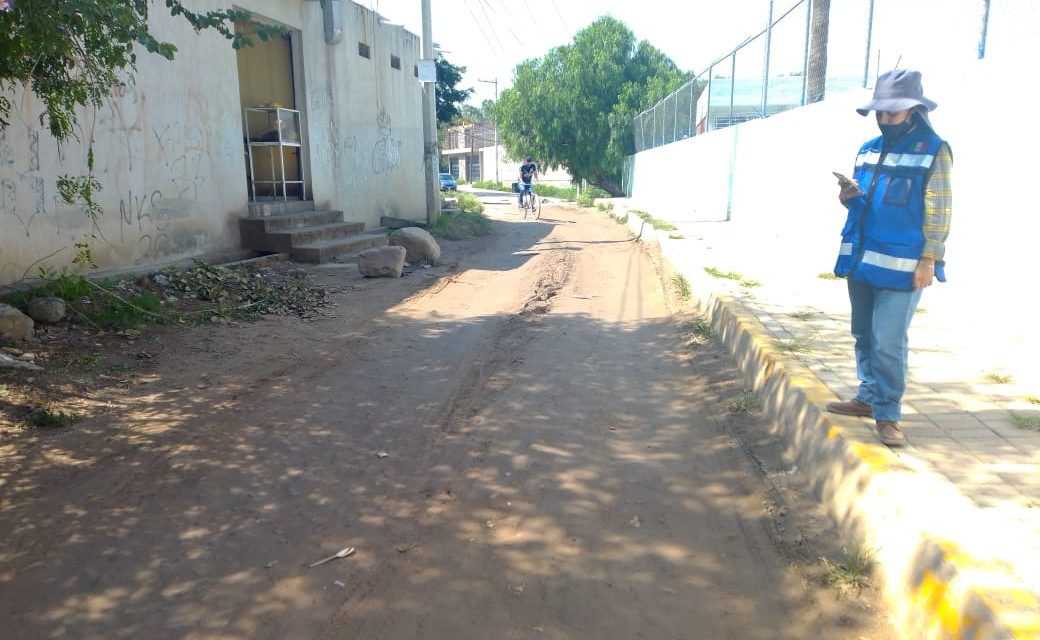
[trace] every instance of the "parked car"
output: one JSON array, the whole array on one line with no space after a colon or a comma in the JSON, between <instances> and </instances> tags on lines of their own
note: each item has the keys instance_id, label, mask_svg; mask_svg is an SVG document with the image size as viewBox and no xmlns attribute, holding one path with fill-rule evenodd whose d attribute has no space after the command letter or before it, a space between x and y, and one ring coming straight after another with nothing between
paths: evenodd
<instances>
[{"instance_id":1,"label":"parked car","mask_svg":"<svg viewBox=\"0 0 1040 640\"><path fill-rule=\"evenodd\" d=\"M449 173L439 173L440 185L441 191L455 191L457 188L457 184L455 178Z\"/></svg>"}]
</instances>

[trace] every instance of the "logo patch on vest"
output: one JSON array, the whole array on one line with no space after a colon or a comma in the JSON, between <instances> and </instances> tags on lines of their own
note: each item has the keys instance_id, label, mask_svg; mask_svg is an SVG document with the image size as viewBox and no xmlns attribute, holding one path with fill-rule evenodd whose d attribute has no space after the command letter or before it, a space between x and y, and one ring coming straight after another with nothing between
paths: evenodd
<instances>
[{"instance_id":1,"label":"logo patch on vest","mask_svg":"<svg viewBox=\"0 0 1040 640\"><path fill-rule=\"evenodd\" d=\"M921 152L925 151L926 147L926 142L924 141L920 141L915 144L913 151L918 153Z\"/></svg>"}]
</instances>

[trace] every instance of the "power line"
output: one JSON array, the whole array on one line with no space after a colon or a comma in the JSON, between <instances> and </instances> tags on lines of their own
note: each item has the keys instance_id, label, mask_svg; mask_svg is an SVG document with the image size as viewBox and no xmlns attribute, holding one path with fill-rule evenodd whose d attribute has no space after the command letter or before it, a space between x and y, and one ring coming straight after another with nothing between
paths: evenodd
<instances>
[{"instance_id":1,"label":"power line","mask_svg":"<svg viewBox=\"0 0 1040 640\"><path fill-rule=\"evenodd\" d=\"M486 1L482 0L478 0L478 5L483 13L491 32L499 46L504 56L506 54L506 50L499 37L493 21L491 19L487 11Z\"/></svg>"},{"instance_id":2,"label":"power line","mask_svg":"<svg viewBox=\"0 0 1040 640\"><path fill-rule=\"evenodd\" d=\"M469 0L464 0L464 3L473 20L473 24L481 34L488 45L490 53L495 57L500 65L502 62L501 56L496 52L494 46L469 3Z\"/></svg>"},{"instance_id":3,"label":"power line","mask_svg":"<svg viewBox=\"0 0 1040 640\"><path fill-rule=\"evenodd\" d=\"M516 33L511 26L513 19L513 14L508 10L508 5L504 5L507 12L509 12L509 16L505 18L505 24L508 31L521 46L525 44ZM499 15L497 10L489 3L485 1L484 3L488 5L494 14Z\"/></svg>"},{"instance_id":4,"label":"power line","mask_svg":"<svg viewBox=\"0 0 1040 640\"><path fill-rule=\"evenodd\" d=\"M556 0L551 0L552 5L560 19L561 23L565 29L569 33L573 33L559 9Z\"/></svg>"}]
</instances>

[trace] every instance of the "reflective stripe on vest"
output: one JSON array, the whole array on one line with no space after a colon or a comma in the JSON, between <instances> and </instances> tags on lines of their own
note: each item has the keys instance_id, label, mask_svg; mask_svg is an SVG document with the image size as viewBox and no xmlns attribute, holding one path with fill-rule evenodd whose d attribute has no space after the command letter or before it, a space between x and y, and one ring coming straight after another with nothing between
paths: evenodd
<instances>
[{"instance_id":1,"label":"reflective stripe on vest","mask_svg":"<svg viewBox=\"0 0 1040 640\"><path fill-rule=\"evenodd\" d=\"M926 242L924 231L924 194L927 177L944 142L929 129L922 127L909 133L883 153L881 137L865 143L857 155L854 177L866 194L849 201L847 217L835 270L835 275L852 277L867 284L885 289L912 290L913 275Z\"/></svg>"}]
</instances>

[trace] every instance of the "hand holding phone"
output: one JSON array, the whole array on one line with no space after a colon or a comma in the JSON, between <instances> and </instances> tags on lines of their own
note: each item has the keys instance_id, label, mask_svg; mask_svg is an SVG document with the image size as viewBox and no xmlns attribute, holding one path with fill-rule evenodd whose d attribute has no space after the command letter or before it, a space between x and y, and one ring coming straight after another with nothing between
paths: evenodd
<instances>
[{"instance_id":1,"label":"hand holding phone","mask_svg":"<svg viewBox=\"0 0 1040 640\"><path fill-rule=\"evenodd\" d=\"M862 191L854 180L838 172L831 172L838 179L839 185L841 188L841 196L842 200L861 195L863 195Z\"/></svg>"}]
</instances>

